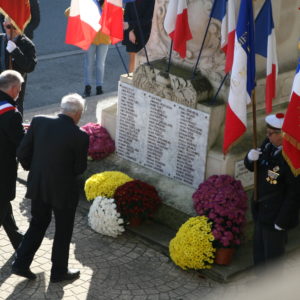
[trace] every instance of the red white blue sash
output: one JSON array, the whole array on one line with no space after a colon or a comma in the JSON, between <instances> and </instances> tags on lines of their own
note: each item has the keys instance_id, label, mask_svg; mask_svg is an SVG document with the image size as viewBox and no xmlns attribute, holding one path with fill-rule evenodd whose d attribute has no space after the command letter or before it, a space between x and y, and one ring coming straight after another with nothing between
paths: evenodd
<instances>
[{"instance_id":1,"label":"red white blue sash","mask_svg":"<svg viewBox=\"0 0 300 300\"><path fill-rule=\"evenodd\" d=\"M15 107L6 101L0 101L0 115L1 115L8 111L15 110Z\"/></svg>"}]
</instances>

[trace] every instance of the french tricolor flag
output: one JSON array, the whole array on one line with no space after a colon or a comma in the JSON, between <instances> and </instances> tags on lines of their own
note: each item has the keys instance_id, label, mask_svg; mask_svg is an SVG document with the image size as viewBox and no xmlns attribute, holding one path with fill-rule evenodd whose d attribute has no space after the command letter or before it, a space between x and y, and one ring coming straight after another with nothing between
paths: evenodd
<instances>
[{"instance_id":1,"label":"french tricolor flag","mask_svg":"<svg viewBox=\"0 0 300 300\"><path fill-rule=\"evenodd\" d=\"M300 123L300 109L299 111L300 103L300 59L299 62L294 79L290 100L285 117L282 129L284 133L283 144L283 155L290 167L295 176L300 175L300 129L299 131Z\"/></svg>"},{"instance_id":2,"label":"french tricolor flag","mask_svg":"<svg viewBox=\"0 0 300 300\"><path fill-rule=\"evenodd\" d=\"M265 97L266 109L266 113L270 113L272 110L272 101L276 96L276 82L278 74L278 65L276 49L276 41L274 25L272 11L272 5L270 0L266 0L257 17L255 21L255 32L256 36L255 39L256 53L261 55L267 58L266 75L266 90Z\"/></svg>"},{"instance_id":3,"label":"french tricolor flag","mask_svg":"<svg viewBox=\"0 0 300 300\"><path fill-rule=\"evenodd\" d=\"M164 22L164 27L167 33L173 41L173 49L178 52L181 58L186 58L186 45L187 41L192 39L192 35L190 29L188 19L188 15L187 4L186 0L170 0Z\"/></svg>"},{"instance_id":4,"label":"french tricolor flag","mask_svg":"<svg viewBox=\"0 0 300 300\"><path fill-rule=\"evenodd\" d=\"M102 32L107 35L110 36L111 42L113 44L115 44L123 40L123 15L122 0L105 0L103 8L103 12L101 20ZM134 1L129 1L132 2Z\"/></svg>"},{"instance_id":5,"label":"french tricolor flag","mask_svg":"<svg viewBox=\"0 0 300 300\"><path fill-rule=\"evenodd\" d=\"M97 0L72 0L71 3L66 33L66 38L65 42L68 44L74 45L86 50L89 48L96 34L101 28L100 24L101 14L99 5Z\"/></svg>"},{"instance_id":6,"label":"french tricolor flag","mask_svg":"<svg viewBox=\"0 0 300 300\"><path fill-rule=\"evenodd\" d=\"M226 115L224 133L223 151L226 155L230 146L243 135L247 127L247 106L251 101L252 92L255 86L255 60L254 37L254 24L252 0L241 0L240 9L239 11L235 37L235 47L233 63L231 75L230 88L227 107L226 108Z\"/></svg>"},{"instance_id":7,"label":"french tricolor flag","mask_svg":"<svg viewBox=\"0 0 300 300\"><path fill-rule=\"evenodd\" d=\"M221 49L225 52L226 56L225 71L227 73L231 71L233 62L234 48L235 39L236 21L236 9L237 7L236 0L215 0L212 9L211 13L211 17L217 19L221 22Z\"/></svg>"}]
</instances>

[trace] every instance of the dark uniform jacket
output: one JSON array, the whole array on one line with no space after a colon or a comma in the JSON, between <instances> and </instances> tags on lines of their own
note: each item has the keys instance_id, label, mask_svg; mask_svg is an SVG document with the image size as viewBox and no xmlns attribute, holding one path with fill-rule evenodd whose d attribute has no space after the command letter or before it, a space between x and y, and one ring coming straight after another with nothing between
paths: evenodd
<instances>
[{"instance_id":1,"label":"dark uniform jacket","mask_svg":"<svg viewBox=\"0 0 300 300\"><path fill-rule=\"evenodd\" d=\"M0 90L0 107L8 107L5 109L0 110L0 202L13 200L15 197L17 171L16 150L20 143L24 135L24 130L22 124L22 119L21 115L15 108L15 101L8 95Z\"/></svg>"},{"instance_id":2,"label":"dark uniform jacket","mask_svg":"<svg viewBox=\"0 0 300 300\"><path fill-rule=\"evenodd\" d=\"M257 182L258 188L258 201L253 206L253 210L254 218L259 220L260 222L273 228L275 224L284 229L292 228L298 224L299 192L299 178L295 178L282 155L282 151L280 150L276 152L277 148L275 147L266 138L261 147L262 154L260 156L258 162L258 178ZM247 169L253 172L254 163L248 159L246 154L244 162Z\"/></svg>"},{"instance_id":3,"label":"dark uniform jacket","mask_svg":"<svg viewBox=\"0 0 300 300\"><path fill-rule=\"evenodd\" d=\"M35 47L31 40L24 35L19 35L14 41L17 47L15 50L10 53L6 50L7 42L7 38L6 34L0 34L0 71L3 71L9 69L9 57L11 54L12 60L12 69L17 71L21 73L24 78L26 74L33 71L37 62L36 57ZM4 52L4 57L3 55Z\"/></svg>"},{"instance_id":4,"label":"dark uniform jacket","mask_svg":"<svg viewBox=\"0 0 300 300\"><path fill-rule=\"evenodd\" d=\"M27 185L27 192L26 197L36 200L43 201L58 209L75 208L78 202L78 193L77 176L85 171L87 164L87 155L89 140L88 135L79 128L70 117L63 114L61 114L54 118L39 116L34 118L31 123L30 127L17 152L17 155L21 164L25 170L29 170Z\"/></svg>"}]
</instances>

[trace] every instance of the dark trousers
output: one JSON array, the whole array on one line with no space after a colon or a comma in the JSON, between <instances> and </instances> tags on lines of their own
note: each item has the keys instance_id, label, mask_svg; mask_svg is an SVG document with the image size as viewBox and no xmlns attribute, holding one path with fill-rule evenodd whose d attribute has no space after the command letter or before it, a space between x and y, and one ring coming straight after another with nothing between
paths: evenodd
<instances>
[{"instance_id":1,"label":"dark trousers","mask_svg":"<svg viewBox=\"0 0 300 300\"><path fill-rule=\"evenodd\" d=\"M0 226L2 225L14 249L17 249L22 240L23 236L18 230L13 214L11 203L10 201L6 201L6 202L0 204Z\"/></svg>"},{"instance_id":2,"label":"dark trousers","mask_svg":"<svg viewBox=\"0 0 300 300\"><path fill-rule=\"evenodd\" d=\"M17 251L17 257L13 265L19 268L29 268L36 252L40 246L45 235L45 233L51 221L52 211L53 211L55 219L55 232L52 250L52 258L51 256L52 266L51 275L59 275L67 272L68 268L69 249L73 230L76 208L59 210L40 200L32 200L31 212L32 216L29 228L27 231L21 244Z\"/></svg>"},{"instance_id":3,"label":"dark trousers","mask_svg":"<svg viewBox=\"0 0 300 300\"><path fill-rule=\"evenodd\" d=\"M283 230L281 231L268 227L260 222L255 220L254 239L253 256L255 265L261 265L267 262L270 262L281 257L285 252L285 246L287 242L287 232Z\"/></svg>"}]
</instances>

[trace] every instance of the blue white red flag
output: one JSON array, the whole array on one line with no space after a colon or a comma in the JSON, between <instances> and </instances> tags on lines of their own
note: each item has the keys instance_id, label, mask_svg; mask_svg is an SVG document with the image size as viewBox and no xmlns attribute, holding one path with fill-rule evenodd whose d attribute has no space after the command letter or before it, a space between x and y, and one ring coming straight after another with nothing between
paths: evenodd
<instances>
[{"instance_id":1,"label":"blue white red flag","mask_svg":"<svg viewBox=\"0 0 300 300\"><path fill-rule=\"evenodd\" d=\"M232 67L234 51L235 32L236 28L236 9L237 5L236 0L215 0L212 9L211 13L211 17L217 19L221 22L221 49L225 52L226 56L225 71L227 73L231 71Z\"/></svg>"},{"instance_id":2,"label":"blue white red flag","mask_svg":"<svg viewBox=\"0 0 300 300\"><path fill-rule=\"evenodd\" d=\"M8 111L15 110L15 107L6 101L0 101L0 115L1 115Z\"/></svg>"},{"instance_id":3,"label":"blue white red flag","mask_svg":"<svg viewBox=\"0 0 300 300\"><path fill-rule=\"evenodd\" d=\"M255 60L254 37L254 24L252 0L241 0L240 9L239 11L235 37L235 47L230 86L229 96L226 111L226 115L223 148L223 152L227 153L230 146L246 131L247 125L247 104L251 102L252 91L255 86Z\"/></svg>"},{"instance_id":4,"label":"blue white red flag","mask_svg":"<svg viewBox=\"0 0 300 300\"><path fill-rule=\"evenodd\" d=\"M122 0L105 0L103 8L103 11L101 20L102 32L107 35L110 36L111 42L113 44L115 44L123 40L123 15Z\"/></svg>"},{"instance_id":5,"label":"blue white red flag","mask_svg":"<svg viewBox=\"0 0 300 300\"><path fill-rule=\"evenodd\" d=\"M300 109L299 111L300 103L300 59L297 67L292 88L292 91L289 104L286 112L282 130L284 132L283 145L283 155L290 167L295 176L300 175L300 129L299 131L300 123Z\"/></svg>"},{"instance_id":6,"label":"blue white red flag","mask_svg":"<svg viewBox=\"0 0 300 300\"><path fill-rule=\"evenodd\" d=\"M101 28L100 24L101 14L100 7L97 0L72 0L71 3L66 33L66 38L65 42L79 47L86 51L89 48L96 34Z\"/></svg>"},{"instance_id":7,"label":"blue white red flag","mask_svg":"<svg viewBox=\"0 0 300 300\"><path fill-rule=\"evenodd\" d=\"M173 49L178 52L182 59L186 57L186 42L192 39L192 34L189 25L188 17L187 0L173 0L169 2L164 22L164 27L167 33L173 41Z\"/></svg>"},{"instance_id":8,"label":"blue white red flag","mask_svg":"<svg viewBox=\"0 0 300 300\"><path fill-rule=\"evenodd\" d=\"M278 63L276 49L276 41L274 25L272 11L272 5L270 0L266 0L264 4L256 18L255 23L255 41L256 53L261 55L267 58L266 75L266 88L265 93L266 113L270 113L272 110L272 101L276 96L276 84L278 73Z\"/></svg>"}]
</instances>

